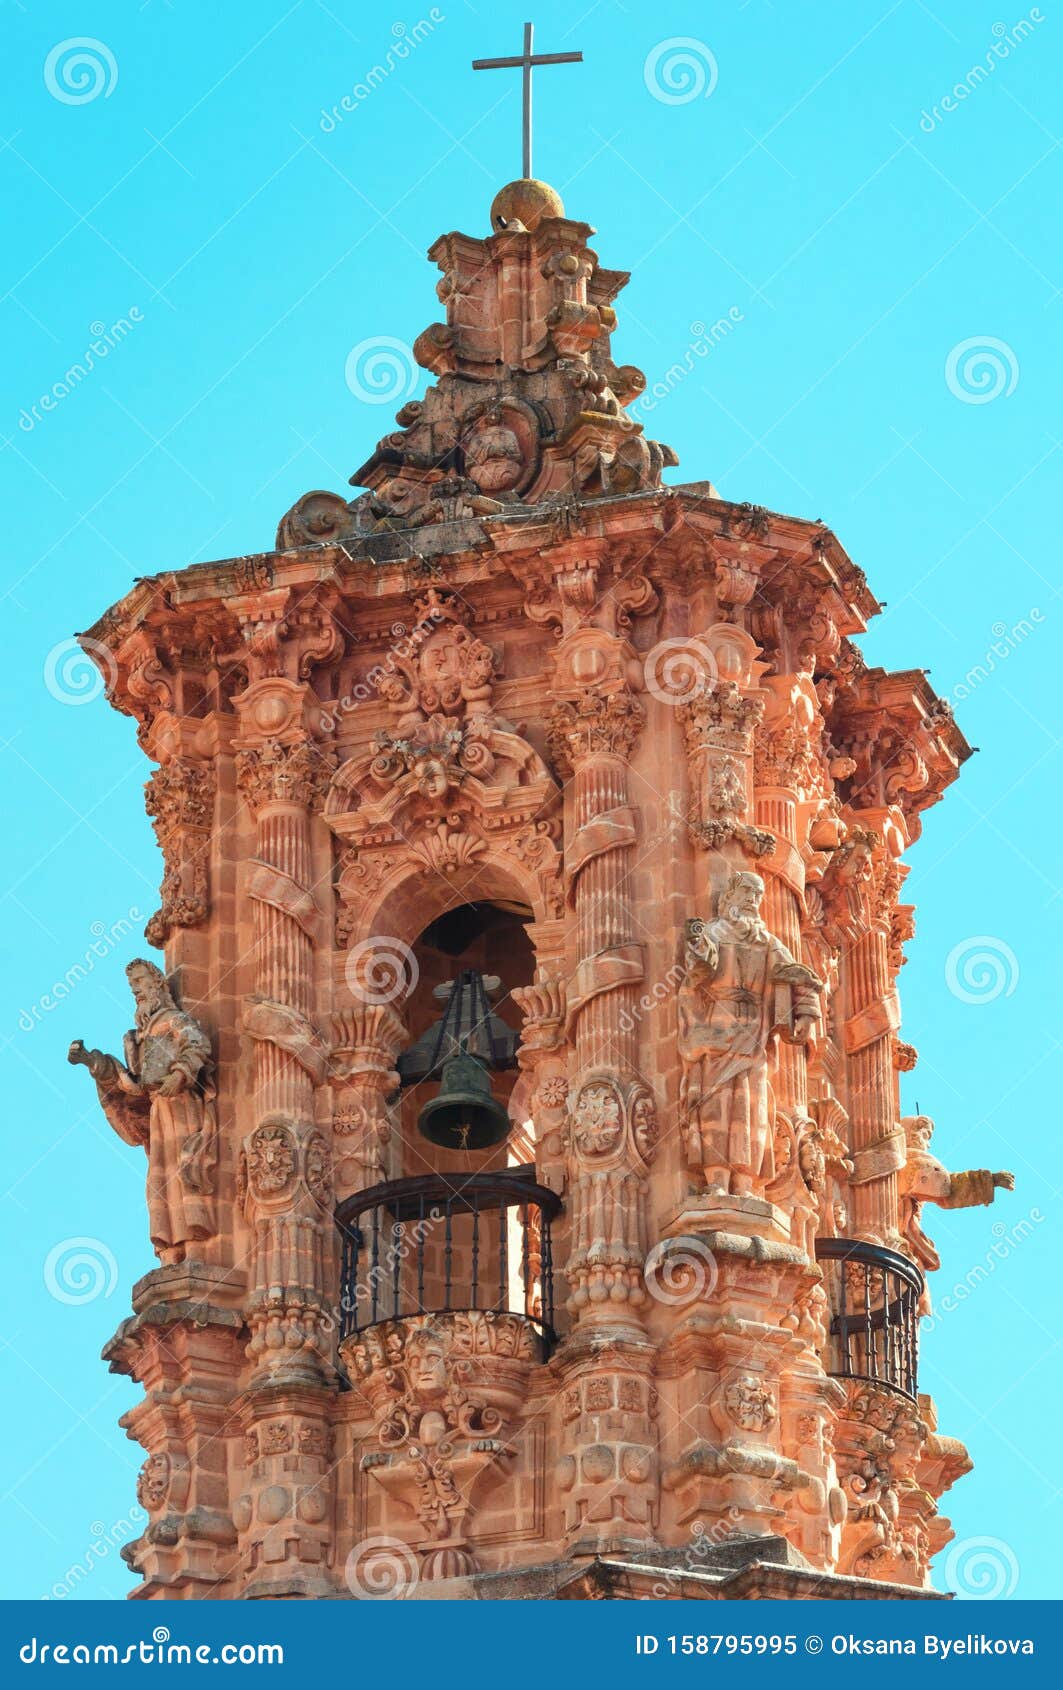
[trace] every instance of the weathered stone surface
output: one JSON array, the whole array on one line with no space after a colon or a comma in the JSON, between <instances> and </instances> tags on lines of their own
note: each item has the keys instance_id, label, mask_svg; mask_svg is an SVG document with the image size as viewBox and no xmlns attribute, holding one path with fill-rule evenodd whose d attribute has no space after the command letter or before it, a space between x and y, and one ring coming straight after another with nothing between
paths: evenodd
<instances>
[{"instance_id":1,"label":"weathered stone surface","mask_svg":"<svg viewBox=\"0 0 1063 1690\"><path fill-rule=\"evenodd\" d=\"M123 1426L146 1452L138 1487L151 1523L128 1555L144 1597L685 1597L902 1598L931 1595L929 1561L950 1537L937 1500L971 1463L915 1386L913 1337L934 1257L921 1209L988 1203L1010 1175L948 1172L929 1152L929 1121L900 1119L897 1075L917 1059L901 1038L897 976L912 929L903 855L970 750L922 672L868 669L855 642L879 608L862 574L823 525L720 499L709 482L664 486L670 455L628 417L642 378L611 356L621 272L604 270L558 202L520 183L495 203L502 227L482 240L449 233L433 246L447 316L416 344L435 380L356 474L364 496L310 492L281 521L277 550L142 579L85 636L155 767L147 795L164 857L162 904L147 937L165 950L165 970L134 964L137 1022L121 1061L79 1047L118 1135L148 1153L150 1234L159 1258L105 1356L145 1391ZM489 1081L512 1126L508 1143L446 1153L416 1131L433 1080L400 1085L401 1055L437 1023L450 980L469 967L489 979L517 1072L498 1062ZM841 1296L879 1321L844 1337ZM903 1338L884 1348L885 1306L903 1313Z\"/></svg>"}]
</instances>

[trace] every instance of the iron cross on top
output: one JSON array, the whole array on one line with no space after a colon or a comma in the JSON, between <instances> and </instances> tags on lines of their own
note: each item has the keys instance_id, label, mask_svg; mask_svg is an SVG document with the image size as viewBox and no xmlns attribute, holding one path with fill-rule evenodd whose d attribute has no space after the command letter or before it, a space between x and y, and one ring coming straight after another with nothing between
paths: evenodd
<instances>
[{"instance_id":1,"label":"iron cross on top","mask_svg":"<svg viewBox=\"0 0 1063 1690\"><path fill-rule=\"evenodd\" d=\"M525 22L523 52L521 56L474 60L471 67L476 71L497 68L521 68L523 73L523 178L532 178L532 67L565 63L582 62L583 56L581 52L533 55L533 25Z\"/></svg>"}]
</instances>

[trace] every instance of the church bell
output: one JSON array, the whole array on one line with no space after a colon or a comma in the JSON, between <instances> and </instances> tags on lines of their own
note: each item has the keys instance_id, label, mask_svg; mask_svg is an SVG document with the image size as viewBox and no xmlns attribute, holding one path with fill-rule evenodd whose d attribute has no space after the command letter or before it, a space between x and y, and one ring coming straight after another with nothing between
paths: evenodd
<instances>
[{"instance_id":1,"label":"church bell","mask_svg":"<svg viewBox=\"0 0 1063 1690\"><path fill-rule=\"evenodd\" d=\"M427 1140L442 1147L460 1151L481 1150L508 1138L510 1123L507 1109L492 1096L490 1071L515 1066L516 1034L491 1010L489 998L500 988L500 980L471 969L462 971L454 981L435 990L445 1005L443 1016L399 1058L398 1069L402 1085L409 1085L439 1075L439 1091L419 1110L418 1129Z\"/></svg>"},{"instance_id":2,"label":"church bell","mask_svg":"<svg viewBox=\"0 0 1063 1690\"><path fill-rule=\"evenodd\" d=\"M479 1150L504 1141L509 1134L510 1124L507 1110L492 1096L490 1077L482 1062L465 1051L461 1051L444 1061L438 1095L423 1106L418 1116L418 1130L430 1142L447 1148L463 1151Z\"/></svg>"}]
</instances>

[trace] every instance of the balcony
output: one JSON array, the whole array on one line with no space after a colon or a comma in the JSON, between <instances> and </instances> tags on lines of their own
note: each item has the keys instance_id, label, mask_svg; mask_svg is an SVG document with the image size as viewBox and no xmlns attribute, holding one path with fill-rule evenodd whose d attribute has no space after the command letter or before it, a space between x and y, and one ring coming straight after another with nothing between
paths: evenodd
<instances>
[{"instance_id":1,"label":"balcony","mask_svg":"<svg viewBox=\"0 0 1063 1690\"><path fill-rule=\"evenodd\" d=\"M818 1239L815 1254L823 1267L831 1311L828 1371L837 1378L857 1380L887 1388L915 1401L917 1385L919 1307L924 1287L923 1275L911 1261L895 1252L860 1241L841 1238Z\"/></svg>"},{"instance_id":2,"label":"balcony","mask_svg":"<svg viewBox=\"0 0 1063 1690\"><path fill-rule=\"evenodd\" d=\"M379 1184L345 1199L335 1214L342 1241L341 1286L341 1341L382 1322L422 1315L475 1311L521 1315L538 1333L548 1354L555 1341L551 1225L562 1207L556 1193L535 1183L533 1167L494 1173L415 1176Z\"/></svg>"}]
</instances>

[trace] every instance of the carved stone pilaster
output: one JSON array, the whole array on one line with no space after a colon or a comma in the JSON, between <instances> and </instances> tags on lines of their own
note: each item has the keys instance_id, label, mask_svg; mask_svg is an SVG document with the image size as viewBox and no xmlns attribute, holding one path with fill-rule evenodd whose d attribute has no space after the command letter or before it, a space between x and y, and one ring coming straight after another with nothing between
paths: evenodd
<instances>
[{"instance_id":1,"label":"carved stone pilaster","mask_svg":"<svg viewBox=\"0 0 1063 1690\"><path fill-rule=\"evenodd\" d=\"M145 785L145 803L164 861L160 908L150 919L144 931L150 943L162 948L175 927L194 927L203 924L210 912L210 848L215 790L214 768L212 763L179 758L160 766Z\"/></svg>"},{"instance_id":2,"label":"carved stone pilaster","mask_svg":"<svg viewBox=\"0 0 1063 1690\"><path fill-rule=\"evenodd\" d=\"M360 1003L334 1013L331 1020L332 1042L330 1081L333 1088L333 1112L334 1186L337 1201L385 1179L391 1127L388 1100L398 1090L397 1056L408 1035L402 1018L389 1003Z\"/></svg>"}]
</instances>

